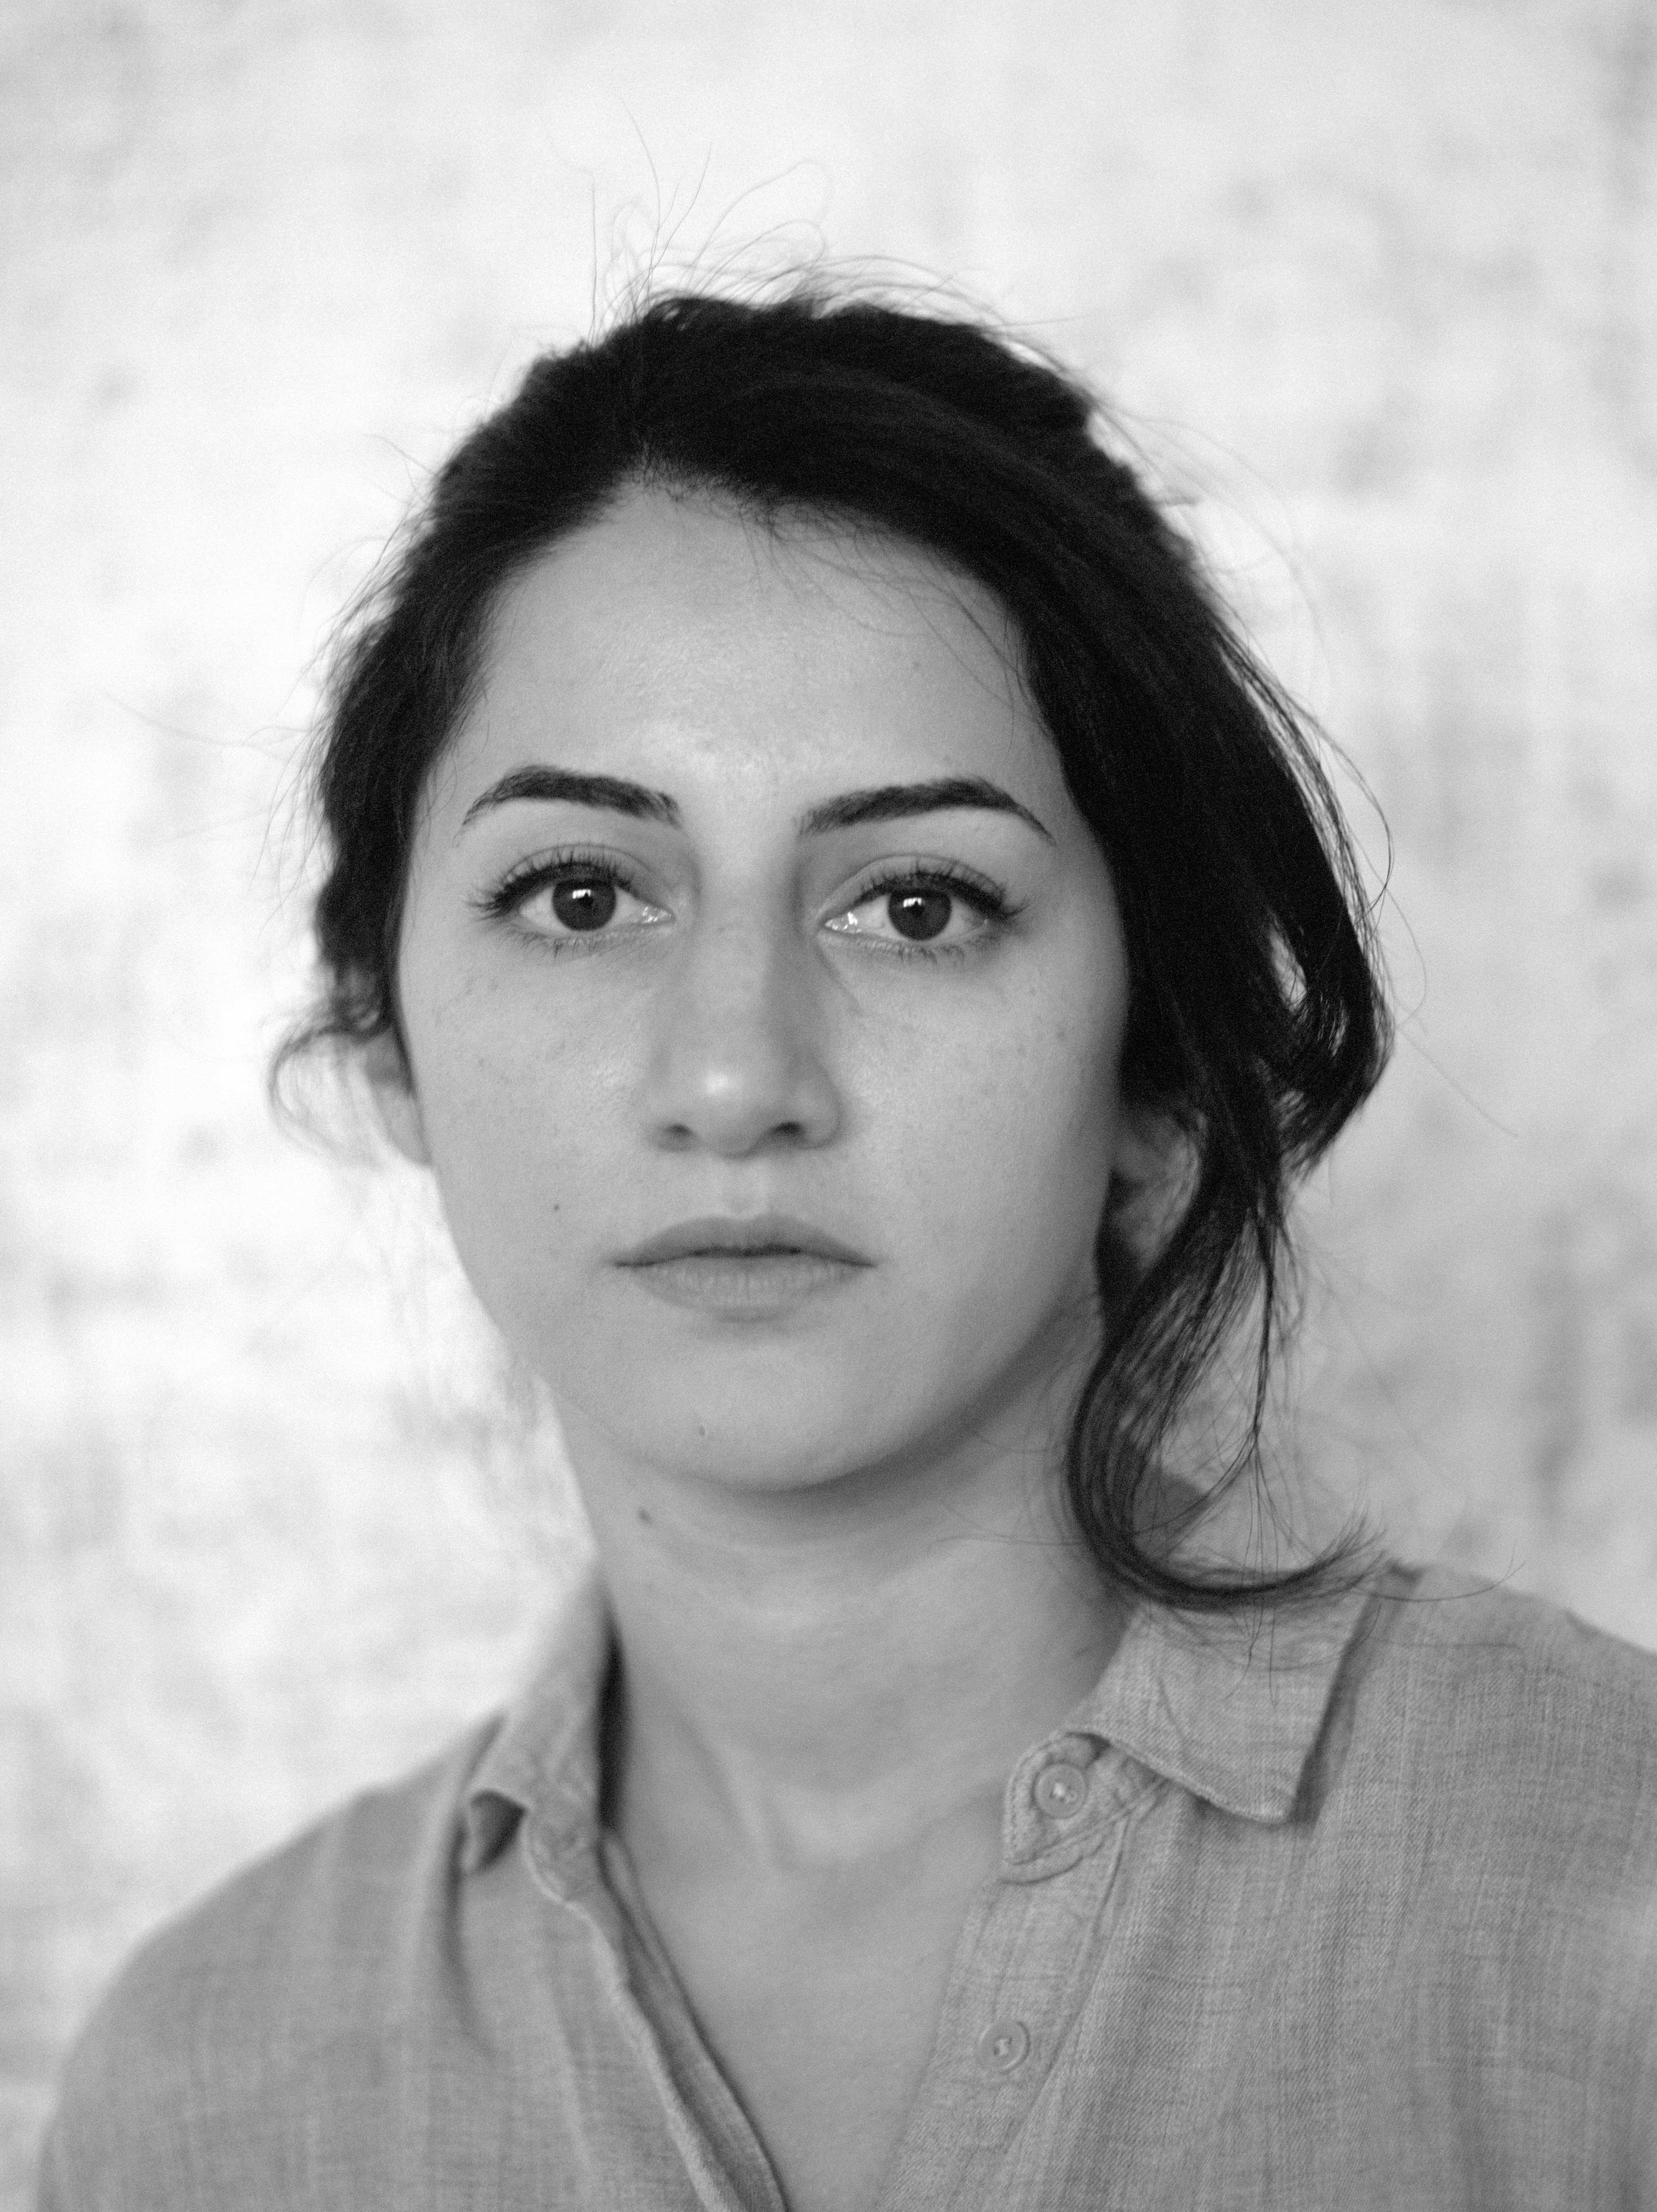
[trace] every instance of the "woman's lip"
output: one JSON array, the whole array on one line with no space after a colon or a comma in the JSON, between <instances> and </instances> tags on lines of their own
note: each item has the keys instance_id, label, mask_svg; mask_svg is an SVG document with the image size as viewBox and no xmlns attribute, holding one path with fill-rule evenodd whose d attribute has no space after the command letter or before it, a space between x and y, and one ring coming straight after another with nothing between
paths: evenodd
<instances>
[{"instance_id":1,"label":"woman's lip","mask_svg":"<svg viewBox=\"0 0 1657 2212\"><path fill-rule=\"evenodd\" d=\"M632 1265L627 1270L634 1284L653 1297L685 1310L734 1321L751 1322L784 1318L855 1280L866 1263L852 1263L797 1248L703 1248L684 1255Z\"/></svg>"},{"instance_id":2,"label":"woman's lip","mask_svg":"<svg viewBox=\"0 0 1657 2212\"><path fill-rule=\"evenodd\" d=\"M778 1213L744 1217L719 1216L701 1218L677 1224L617 1255L616 1265L630 1268L647 1268L701 1255L726 1261L804 1255L851 1267L867 1267L873 1263L863 1255L806 1222Z\"/></svg>"}]
</instances>

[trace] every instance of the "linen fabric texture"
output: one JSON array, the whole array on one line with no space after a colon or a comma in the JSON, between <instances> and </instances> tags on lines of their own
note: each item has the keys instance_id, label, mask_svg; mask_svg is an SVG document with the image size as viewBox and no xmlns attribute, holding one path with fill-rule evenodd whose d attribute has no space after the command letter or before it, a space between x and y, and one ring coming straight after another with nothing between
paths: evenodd
<instances>
[{"instance_id":1,"label":"linen fabric texture","mask_svg":"<svg viewBox=\"0 0 1657 2212\"><path fill-rule=\"evenodd\" d=\"M1003 1861L967 1914L926 2074L879 2199L886 2212L1028 2206L1046 2212L1272 2212L1657 2210L1657 1660L1532 1598L1457 1588L1444 1574L1387 1567L1368 1587L1302 1617L1191 1626L1151 1607L1138 1612L1090 1697L1017 1763L1005 1790ZM600 1826L600 1717L613 1645L596 1580L564 1608L525 1696L408 1781L363 1795L161 1931L129 1965L74 2052L41 2166L41 2212L327 2212L785 2211L767 2154L703 2042L646 1914L621 1844Z\"/></svg>"}]
</instances>

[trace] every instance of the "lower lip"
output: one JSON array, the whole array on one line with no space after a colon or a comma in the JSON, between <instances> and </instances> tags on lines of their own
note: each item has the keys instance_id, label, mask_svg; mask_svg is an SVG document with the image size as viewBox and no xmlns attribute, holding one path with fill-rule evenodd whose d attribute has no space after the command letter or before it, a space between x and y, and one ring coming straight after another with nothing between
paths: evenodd
<instances>
[{"instance_id":1,"label":"lower lip","mask_svg":"<svg viewBox=\"0 0 1657 2212\"><path fill-rule=\"evenodd\" d=\"M676 1259L629 1266L625 1272L648 1293L677 1307L736 1318L763 1318L796 1307L845 1285L865 1270L859 1266L815 1254L796 1251L723 1253L712 1251L689 1255Z\"/></svg>"}]
</instances>

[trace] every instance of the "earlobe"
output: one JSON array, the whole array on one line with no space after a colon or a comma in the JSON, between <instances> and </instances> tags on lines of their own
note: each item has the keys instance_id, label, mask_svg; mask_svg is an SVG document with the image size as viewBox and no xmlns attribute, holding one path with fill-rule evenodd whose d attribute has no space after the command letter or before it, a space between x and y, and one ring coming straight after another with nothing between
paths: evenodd
<instances>
[{"instance_id":1,"label":"earlobe","mask_svg":"<svg viewBox=\"0 0 1657 2212\"><path fill-rule=\"evenodd\" d=\"M361 1065L381 1130L398 1152L416 1165L431 1164L420 1103L402 1045L397 1036L389 1030L369 1041L361 1049Z\"/></svg>"}]
</instances>

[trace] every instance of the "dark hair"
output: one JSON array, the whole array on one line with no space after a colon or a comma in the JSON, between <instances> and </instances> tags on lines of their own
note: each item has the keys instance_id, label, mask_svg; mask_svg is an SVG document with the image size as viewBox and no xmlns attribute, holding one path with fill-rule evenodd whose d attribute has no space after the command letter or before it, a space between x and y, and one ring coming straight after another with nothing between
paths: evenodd
<instances>
[{"instance_id":1,"label":"dark hair","mask_svg":"<svg viewBox=\"0 0 1657 2212\"><path fill-rule=\"evenodd\" d=\"M1164 1110L1190 1139L1193 1174L1178 1224L1148 1264L1132 1263L1108 1221L1097 1237L1105 1340L1075 1409L1065 1466L1074 1524L1103 1572L1129 1589L1191 1612L1317 1595L1356 1575L1363 1540L1351 1531L1315 1559L1273 1575L1177 1565L1174 1540L1246 1470L1259 1477L1266 1383L1283 1319L1290 1192L1376 1084L1391 1029L1357 867L1333 794L1305 730L1222 614L1184 541L1098 434L1099 407L1082 384L1034 351L977 324L803 289L761 303L678 293L634 310L602 337L537 360L513 398L471 431L445 464L383 584L361 612L336 666L313 786L328 861L314 915L324 990L319 1009L279 1054L276 1073L309 1046L397 1037L396 963L409 846L426 779L467 707L489 617L507 579L634 484L713 489L762 516L809 509L911 540L991 589L1013 616L1027 686L1113 873L1132 978L1121 1077L1127 1097ZM1246 1315L1257 1332L1245 1437L1194 1505L1168 1509L1168 1443L1207 1369Z\"/></svg>"}]
</instances>

